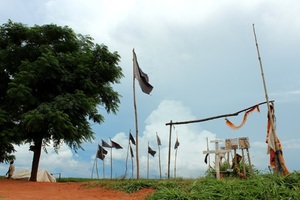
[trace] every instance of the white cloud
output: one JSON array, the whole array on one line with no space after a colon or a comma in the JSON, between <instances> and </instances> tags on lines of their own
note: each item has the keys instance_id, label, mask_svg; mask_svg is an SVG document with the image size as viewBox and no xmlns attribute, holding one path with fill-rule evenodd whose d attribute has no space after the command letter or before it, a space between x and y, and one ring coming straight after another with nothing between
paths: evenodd
<instances>
[{"instance_id":1,"label":"white cloud","mask_svg":"<svg viewBox=\"0 0 300 200\"><path fill-rule=\"evenodd\" d=\"M149 159L150 173L152 177L159 177L159 172L158 149L156 136L156 132L160 138L162 144L161 147L161 156L162 174L164 177L168 170L169 131L170 127L165 125L171 119L178 120L178 121L187 119L191 120L196 118L192 114L190 109L178 101L168 100L164 100L159 105L157 109L150 114L146 121L145 132L140 133L139 140L140 173L142 177L147 177L148 143L150 147L157 152L154 158L151 155ZM199 125L191 124L189 125L183 125L172 127L171 155L170 160L170 175L173 176L174 170L174 161L175 155L174 146L177 134L180 144L177 156L177 176L186 177L198 177L204 173L208 166L204 162L204 156L203 152L207 147L206 140L207 136L210 140L215 139L215 134L202 129ZM123 141L119 143L123 145L124 151L113 150L113 155L114 159L124 160L126 156L128 136L123 133L119 133L112 139L115 141ZM134 150L135 153L135 146L133 146ZM135 136L134 132L131 133Z\"/></svg>"}]
</instances>

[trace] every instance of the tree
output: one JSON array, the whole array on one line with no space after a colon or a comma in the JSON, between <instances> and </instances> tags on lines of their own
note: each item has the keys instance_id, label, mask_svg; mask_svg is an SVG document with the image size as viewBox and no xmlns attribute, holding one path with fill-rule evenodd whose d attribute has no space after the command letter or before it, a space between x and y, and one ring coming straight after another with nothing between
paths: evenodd
<instances>
[{"instance_id":1,"label":"tree","mask_svg":"<svg viewBox=\"0 0 300 200\"><path fill-rule=\"evenodd\" d=\"M13 143L29 143L33 154L32 168L30 181L36 181L39 162L42 147L45 151L51 140L56 151L64 142L77 152L83 142L92 141L94 134L90 126L89 120L99 124L105 120L99 111L98 106L104 107L106 113L117 113L121 95L112 88L112 84L118 84L123 76L122 69L118 65L120 58L117 52L110 53L106 45L94 44L93 38L74 33L72 29L66 26L62 27L53 24L29 27L23 24L10 21L0 26L0 110L7 114L8 122L1 127L1 134L16 136Z\"/></svg>"},{"instance_id":2,"label":"tree","mask_svg":"<svg viewBox=\"0 0 300 200\"><path fill-rule=\"evenodd\" d=\"M15 157L15 156L11 154L15 152L14 146L11 143L13 139L12 136L14 135L10 134L13 131L2 131L4 132L0 132L0 163L4 162L8 163L16 158ZM6 112L0 108L0 130L2 130L4 126L9 126L8 123L9 122L7 119L8 116ZM16 139L15 142L17 142ZM11 125L13 125L12 123Z\"/></svg>"}]
</instances>

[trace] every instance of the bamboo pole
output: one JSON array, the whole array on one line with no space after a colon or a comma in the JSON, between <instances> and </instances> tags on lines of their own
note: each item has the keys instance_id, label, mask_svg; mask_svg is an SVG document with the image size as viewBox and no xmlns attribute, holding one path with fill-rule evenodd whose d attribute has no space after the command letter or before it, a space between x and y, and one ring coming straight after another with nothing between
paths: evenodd
<instances>
[{"instance_id":1,"label":"bamboo pole","mask_svg":"<svg viewBox=\"0 0 300 200\"><path fill-rule=\"evenodd\" d=\"M160 146L157 142L158 147L159 157L159 168L160 176L160 180L162 178L161 167L161 163L160 150ZM156 131L156 135L158 139L158 135Z\"/></svg>"},{"instance_id":2,"label":"bamboo pole","mask_svg":"<svg viewBox=\"0 0 300 200\"><path fill-rule=\"evenodd\" d=\"M232 116L236 116L240 113L248 110L254 107L255 106L261 105L264 104L268 103L266 102L262 102L260 103L255 105L239 111L234 113L229 114L225 114L212 117L205 118L197 120L191 120L187 121L175 122L169 121L171 122L165 124L168 126L169 125L173 126L171 125L179 125L184 124L195 123L207 121L219 118L229 117ZM270 102L274 102L274 100L270 100L272 101L268 101Z\"/></svg>"},{"instance_id":3,"label":"bamboo pole","mask_svg":"<svg viewBox=\"0 0 300 200\"><path fill-rule=\"evenodd\" d=\"M135 71L134 73L135 68L133 66L133 91L134 107L135 118L136 134L136 165L137 175L137 179L139 179L139 156L138 145L139 147L138 138L139 134L138 133L138 120L137 111L136 98L135 81ZM133 57L133 61L134 63L134 59ZM134 53L134 48L133 51Z\"/></svg>"},{"instance_id":4,"label":"bamboo pole","mask_svg":"<svg viewBox=\"0 0 300 200\"><path fill-rule=\"evenodd\" d=\"M169 180L170 176L170 163L171 149L171 142L172 128L172 119L169 124L170 125L169 138L169 143L168 158L168 172L167 177Z\"/></svg>"},{"instance_id":5,"label":"bamboo pole","mask_svg":"<svg viewBox=\"0 0 300 200\"><path fill-rule=\"evenodd\" d=\"M147 179L149 179L149 141L148 143L148 150L147 148L148 152L147 163Z\"/></svg>"},{"instance_id":6,"label":"bamboo pole","mask_svg":"<svg viewBox=\"0 0 300 200\"><path fill-rule=\"evenodd\" d=\"M132 172L132 179L133 177L133 167L134 169L133 162L133 157L131 155L131 160Z\"/></svg>"},{"instance_id":7,"label":"bamboo pole","mask_svg":"<svg viewBox=\"0 0 300 200\"><path fill-rule=\"evenodd\" d=\"M104 158L103 161L103 179L105 179L105 162L104 164L105 160Z\"/></svg>"},{"instance_id":8,"label":"bamboo pole","mask_svg":"<svg viewBox=\"0 0 300 200\"><path fill-rule=\"evenodd\" d=\"M111 163L111 168L110 179L112 179L112 142L110 137L111 145L111 149L110 147L111 151L111 161L110 159Z\"/></svg>"},{"instance_id":9,"label":"bamboo pole","mask_svg":"<svg viewBox=\"0 0 300 200\"><path fill-rule=\"evenodd\" d=\"M176 178L176 170L177 156L177 150L178 148L175 149L175 154L174 167L174 178ZM176 132L177 137L176 142L178 139L178 134L176 130Z\"/></svg>"},{"instance_id":10,"label":"bamboo pole","mask_svg":"<svg viewBox=\"0 0 300 200\"><path fill-rule=\"evenodd\" d=\"M97 153L96 153L93 165L92 169L91 178L93 178L93 174L96 162L97 157ZM97 150L97 152L98 152L98 151Z\"/></svg>"},{"instance_id":11,"label":"bamboo pole","mask_svg":"<svg viewBox=\"0 0 300 200\"><path fill-rule=\"evenodd\" d=\"M242 155L243 169L243 173L246 177L246 166L244 153L244 149L242 149Z\"/></svg>"},{"instance_id":12,"label":"bamboo pole","mask_svg":"<svg viewBox=\"0 0 300 200\"><path fill-rule=\"evenodd\" d=\"M129 139L130 136L128 138L128 143L127 154L126 158L125 171L125 179L127 175L127 171L128 157L129 152L130 148L129 150L130 146L130 137ZM128 133L130 134L130 132Z\"/></svg>"},{"instance_id":13,"label":"bamboo pole","mask_svg":"<svg viewBox=\"0 0 300 200\"><path fill-rule=\"evenodd\" d=\"M247 156L250 170L250 173L253 174L253 171L251 162L250 157L249 150L250 149L246 148Z\"/></svg>"},{"instance_id":14,"label":"bamboo pole","mask_svg":"<svg viewBox=\"0 0 300 200\"><path fill-rule=\"evenodd\" d=\"M271 134L275 135L274 136L275 144L275 155L277 159L277 161L276 161L279 167L279 169L276 169L281 173L283 173L283 171L281 167L281 161L280 163L281 154L279 153L278 152L279 149L278 146L276 139L277 138L276 133L274 122L273 115L271 111L270 104L269 100L268 95L265 78L260 54L258 45L257 38L255 30L255 27L253 23L253 30L255 41L258 58L260 66L260 68L262 79L265 95L266 103L267 101L268 113L271 125Z\"/></svg>"}]
</instances>

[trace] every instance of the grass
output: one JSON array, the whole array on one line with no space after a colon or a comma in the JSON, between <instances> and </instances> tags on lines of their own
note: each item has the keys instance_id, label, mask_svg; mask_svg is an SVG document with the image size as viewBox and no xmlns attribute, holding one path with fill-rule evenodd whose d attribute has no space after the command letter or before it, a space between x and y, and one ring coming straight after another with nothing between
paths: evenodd
<instances>
[{"instance_id":1,"label":"grass","mask_svg":"<svg viewBox=\"0 0 300 200\"><path fill-rule=\"evenodd\" d=\"M186 179L182 178L172 179L122 179L98 179L76 178L61 178L58 182L82 182L82 185L88 188L94 188L101 187L113 190L118 190L130 193L146 188L151 188L155 191L147 197L147 200L193 200L204 199L211 200L209 199L234 200L252 200L256 199L267 200L271 199L274 200L281 199L285 200L292 199L300 199L300 172L295 171L283 177L273 174L257 174L245 179L241 179L236 177L228 177L218 180L211 176L194 179Z\"/></svg>"},{"instance_id":2,"label":"grass","mask_svg":"<svg viewBox=\"0 0 300 200\"><path fill-rule=\"evenodd\" d=\"M182 178L165 180L153 179L141 179L137 180L133 179L101 179L97 180L93 179L63 179L60 181L69 181L84 182L83 185L88 188L104 187L108 189L124 191L130 193L146 188L150 188L154 189L154 192L146 198L150 200L162 199L167 200L189 200L206 199L243 200L260 199L264 200L275 199L300 199L300 173L296 171L284 177L271 174L264 174L254 175L246 179L241 179L233 177L230 177L219 180L209 176L195 179L184 179Z\"/></svg>"}]
</instances>

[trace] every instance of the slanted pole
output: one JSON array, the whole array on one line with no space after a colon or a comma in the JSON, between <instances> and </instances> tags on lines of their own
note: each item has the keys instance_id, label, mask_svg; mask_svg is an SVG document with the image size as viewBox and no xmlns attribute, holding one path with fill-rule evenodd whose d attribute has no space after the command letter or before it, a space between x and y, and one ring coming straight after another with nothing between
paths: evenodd
<instances>
[{"instance_id":1,"label":"slanted pole","mask_svg":"<svg viewBox=\"0 0 300 200\"><path fill-rule=\"evenodd\" d=\"M265 98L267 103L268 110L268 114L270 119L271 129L271 133L269 133L274 135L275 145L275 155L277 159L276 160L278 169L276 170L279 171L281 173L283 173L283 170L281 166L282 165L281 160L281 155L282 154L278 153L279 149L276 138L277 138L276 133L273 116L272 113L268 96L266 84L264 76L264 73L261 58L258 45L257 39L255 31L255 27L253 23L253 31L256 45L257 55L258 53L258 58L260 66L261 73L264 90L265 94Z\"/></svg>"}]
</instances>

